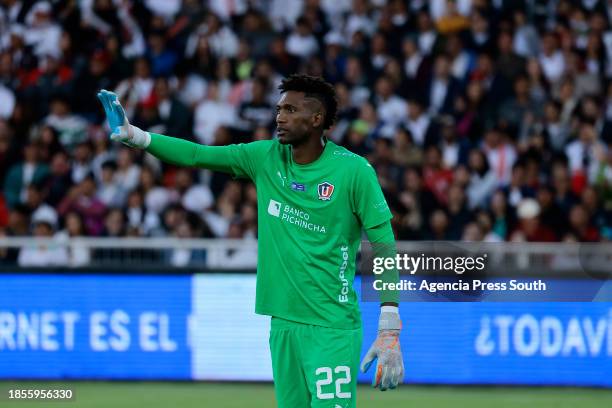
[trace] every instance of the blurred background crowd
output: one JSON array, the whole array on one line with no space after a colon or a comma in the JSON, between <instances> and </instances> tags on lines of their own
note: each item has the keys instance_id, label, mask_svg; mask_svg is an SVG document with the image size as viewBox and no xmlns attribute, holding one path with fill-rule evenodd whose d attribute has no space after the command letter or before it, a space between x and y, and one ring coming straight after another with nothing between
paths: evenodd
<instances>
[{"instance_id":1,"label":"blurred background crowd","mask_svg":"<svg viewBox=\"0 0 612 408\"><path fill-rule=\"evenodd\" d=\"M566 241L592 242L612 239L612 0L143 0L58 0L54 1L0 0L0 236L194 237L256 238L256 193L253 184L216 173L175 167L161 163L149 155L111 142L96 92L103 88L117 92L132 123L144 129L215 146L274 138L274 107L279 97L277 86L283 77L297 72L323 76L336 86L339 102L338 121L327 137L368 159L375 168L394 216L393 225L399 240ZM21 264L33 256L21 253Z\"/></svg>"}]
</instances>

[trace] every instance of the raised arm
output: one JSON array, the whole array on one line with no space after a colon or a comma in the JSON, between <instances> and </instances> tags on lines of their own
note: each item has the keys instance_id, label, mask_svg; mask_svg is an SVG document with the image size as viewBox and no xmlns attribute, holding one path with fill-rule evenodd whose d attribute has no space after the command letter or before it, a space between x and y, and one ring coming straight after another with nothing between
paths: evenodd
<instances>
[{"instance_id":1,"label":"raised arm","mask_svg":"<svg viewBox=\"0 0 612 408\"><path fill-rule=\"evenodd\" d=\"M104 108L111 131L111 139L139 149L145 149L162 161L181 166L203 168L230 173L236 176L250 178L254 181L260 159L265 153L271 142L267 141L223 146L210 146L198 144L181 139L143 131L137 127L130 124L123 108L119 102L116 94L103 90L98 93L98 97Z\"/></svg>"},{"instance_id":2,"label":"raised arm","mask_svg":"<svg viewBox=\"0 0 612 408\"><path fill-rule=\"evenodd\" d=\"M232 165L236 160L235 146L210 146L194 143L186 140L158 134L150 133L151 143L146 147L146 151L163 161L172 164L181 166L205 168L212 170L230 173L236 173L235 169Z\"/></svg>"}]
</instances>

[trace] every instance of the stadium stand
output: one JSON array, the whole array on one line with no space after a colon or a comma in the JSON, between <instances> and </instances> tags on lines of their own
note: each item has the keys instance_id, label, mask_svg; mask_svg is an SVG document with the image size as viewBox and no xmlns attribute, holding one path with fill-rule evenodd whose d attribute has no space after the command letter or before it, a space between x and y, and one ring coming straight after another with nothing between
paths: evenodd
<instances>
[{"instance_id":1,"label":"stadium stand","mask_svg":"<svg viewBox=\"0 0 612 408\"><path fill-rule=\"evenodd\" d=\"M371 160L394 215L393 224L398 240L434 240L582 242L610 241L612 232L612 1L522 1L284 0L147 1L108 0L56 1L0 0L0 236L239 238L256 239L256 194L253 184L222 174L172 167L144 154L110 142L96 94L102 87L118 93L132 123L148 130L203 143L220 145L272 138L275 132L274 113L280 78L294 72L321 75L336 86L340 107L338 119L328 138ZM93 254L81 253L79 262L87 263Z\"/></svg>"}]
</instances>

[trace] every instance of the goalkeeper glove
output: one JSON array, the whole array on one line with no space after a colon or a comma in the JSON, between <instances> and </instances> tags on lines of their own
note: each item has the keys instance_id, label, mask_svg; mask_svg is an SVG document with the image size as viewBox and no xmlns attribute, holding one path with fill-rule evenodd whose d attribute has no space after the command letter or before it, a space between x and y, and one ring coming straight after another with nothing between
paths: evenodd
<instances>
[{"instance_id":1,"label":"goalkeeper glove","mask_svg":"<svg viewBox=\"0 0 612 408\"><path fill-rule=\"evenodd\" d=\"M366 354L361 364L361 371L365 373L369 368L373 362L377 359L376 372L372 382L372 386L383 391L396 388L399 382L403 380L404 374L404 370L403 359L400 347L399 338L401 327L400 317L396 307L391 307L394 309L386 309L388 306L383 306L380 314L377 338Z\"/></svg>"},{"instance_id":2,"label":"goalkeeper glove","mask_svg":"<svg viewBox=\"0 0 612 408\"><path fill-rule=\"evenodd\" d=\"M131 147L145 149L150 144L151 138L150 134L133 125L130 125L124 110L119 101L116 94L102 89L97 95L103 106L109 126L112 132L110 136L112 140L121 142Z\"/></svg>"}]
</instances>

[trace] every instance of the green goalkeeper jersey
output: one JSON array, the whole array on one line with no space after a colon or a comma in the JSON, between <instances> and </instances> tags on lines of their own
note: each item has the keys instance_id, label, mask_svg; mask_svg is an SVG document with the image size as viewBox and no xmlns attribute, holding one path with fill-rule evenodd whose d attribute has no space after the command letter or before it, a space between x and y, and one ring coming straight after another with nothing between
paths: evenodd
<instances>
[{"instance_id":1,"label":"green goalkeeper jersey","mask_svg":"<svg viewBox=\"0 0 612 408\"><path fill-rule=\"evenodd\" d=\"M250 178L256 184L258 204L258 256L256 302L256 313L274 316L297 322L333 328L351 329L360 327L361 323L357 297L353 287L356 257L360 242L362 228L368 229L389 221L391 215L374 170L365 159L328 140L318 160L304 165L293 162L291 147L274 140L217 147L198 146L185 164L185 159L168 161L230 172L236 176ZM159 156L171 157L162 140L165 136L153 135L149 151Z\"/></svg>"}]
</instances>

